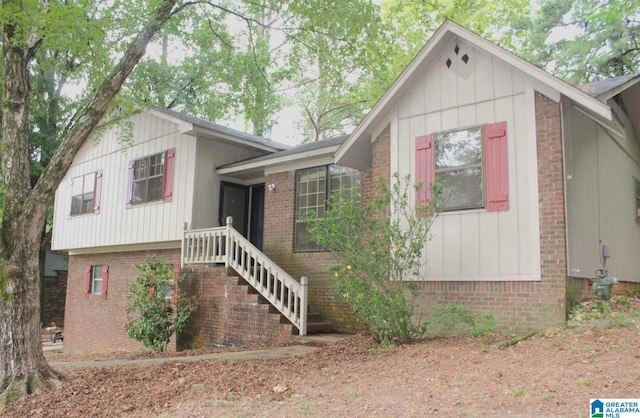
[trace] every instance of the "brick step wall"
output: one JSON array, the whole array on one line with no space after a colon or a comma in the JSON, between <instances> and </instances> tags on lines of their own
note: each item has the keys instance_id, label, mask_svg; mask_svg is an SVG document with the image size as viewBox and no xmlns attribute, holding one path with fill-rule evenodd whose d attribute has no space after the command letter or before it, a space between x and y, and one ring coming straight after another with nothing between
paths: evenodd
<instances>
[{"instance_id":1,"label":"brick step wall","mask_svg":"<svg viewBox=\"0 0 640 418\"><path fill-rule=\"evenodd\" d=\"M180 291L197 298L197 307L191 324L178 340L179 349L193 348L216 345L235 346L266 343L270 344L288 342L298 333L297 329L288 321L263 297L234 272L223 267L214 267L199 266L183 270L184 278ZM322 320L321 316L312 312L310 316L312 323L309 328L313 332L331 332L333 326L329 322Z\"/></svg>"}]
</instances>

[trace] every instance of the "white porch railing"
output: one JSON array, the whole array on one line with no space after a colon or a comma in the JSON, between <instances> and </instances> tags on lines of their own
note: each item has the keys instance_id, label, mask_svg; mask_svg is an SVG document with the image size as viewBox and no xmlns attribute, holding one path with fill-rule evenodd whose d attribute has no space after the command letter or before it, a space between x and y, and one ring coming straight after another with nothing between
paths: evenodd
<instances>
[{"instance_id":1,"label":"white porch railing","mask_svg":"<svg viewBox=\"0 0 640 418\"><path fill-rule=\"evenodd\" d=\"M226 267L231 267L253 287L299 330L299 335L306 335L307 329L307 312L308 280L305 275L298 282L241 235L232 225L232 218L227 216L227 225L223 227L185 231L182 246L182 264L224 263Z\"/></svg>"}]
</instances>

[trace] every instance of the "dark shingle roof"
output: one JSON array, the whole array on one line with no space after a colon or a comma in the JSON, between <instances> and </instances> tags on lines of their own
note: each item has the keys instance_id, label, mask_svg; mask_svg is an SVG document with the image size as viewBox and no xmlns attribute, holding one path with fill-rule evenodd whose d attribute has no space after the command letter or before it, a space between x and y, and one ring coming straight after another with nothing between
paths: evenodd
<instances>
[{"instance_id":1,"label":"dark shingle roof","mask_svg":"<svg viewBox=\"0 0 640 418\"><path fill-rule=\"evenodd\" d=\"M155 106L149 106L152 109L187 122L195 126L223 134L232 136L251 141L277 149L282 150L290 149L290 146L285 144L280 143L255 135L221 125L168 109Z\"/></svg>"},{"instance_id":2,"label":"dark shingle roof","mask_svg":"<svg viewBox=\"0 0 640 418\"><path fill-rule=\"evenodd\" d=\"M640 73L635 73L637 74L633 74L616 77L609 79L585 84L577 87L589 95L594 97L598 97L627 83L632 81L637 78L640 79Z\"/></svg>"},{"instance_id":3,"label":"dark shingle roof","mask_svg":"<svg viewBox=\"0 0 640 418\"><path fill-rule=\"evenodd\" d=\"M265 162L269 160L289 155L291 156L305 152L331 147L336 145L340 145L345 142L349 135L341 135L330 139L316 141L311 143L302 144L289 149L258 157L234 163L219 167L222 168L239 165L249 162Z\"/></svg>"}]
</instances>

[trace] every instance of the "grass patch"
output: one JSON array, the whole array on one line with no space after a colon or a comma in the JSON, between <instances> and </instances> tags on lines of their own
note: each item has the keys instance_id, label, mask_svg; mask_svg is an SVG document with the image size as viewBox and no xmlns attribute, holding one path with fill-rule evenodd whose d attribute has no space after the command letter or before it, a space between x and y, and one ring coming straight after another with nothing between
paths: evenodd
<instances>
[{"instance_id":1,"label":"grass patch","mask_svg":"<svg viewBox=\"0 0 640 418\"><path fill-rule=\"evenodd\" d=\"M584 377L582 378L577 379L576 383L580 386L590 386L592 382L590 378Z\"/></svg>"}]
</instances>

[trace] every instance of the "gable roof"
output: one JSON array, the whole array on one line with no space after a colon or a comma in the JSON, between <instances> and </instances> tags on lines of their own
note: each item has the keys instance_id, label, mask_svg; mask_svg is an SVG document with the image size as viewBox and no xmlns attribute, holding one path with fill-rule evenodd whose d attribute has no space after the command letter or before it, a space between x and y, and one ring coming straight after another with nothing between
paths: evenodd
<instances>
[{"instance_id":1,"label":"gable roof","mask_svg":"<svg viewBox=\"0 0 640 418\"><path fill-rule=\"evenodd\" d=\"M218 167L217 174L227 174L237 176L263 176L266 168L280 164L314 160L325 157L331 157L333 160L333 155L346 140L349 135L343 135L335 137L296 146L292 148L278 152Z\"/></svg>"},{"instance_id":2,"label":"gable roof","mask_svg":"<svg viewBox=\"0 0 640 418\"><path fill-rule=\"evenodd\" d=\"M409 64L366 116L336 153L336 163L363 169L363 157L370 145L371 137L376 126L382 121L386 114L394 108L404 95L408 93L430 65L442 52L449 42L455 39L462 39L475 47L485 51L535 79L536 83L536 89L541 89L543 93L558 101L561 96L566 96L587 113L600 121L611 122L612 118L611 108L605 103L577 88L555 77L525 60L451 21L446 21L436 32Z\"/></svg>"},{"instance_id":3,"label":"gable roof","mask_svg":"<svg viewBox=\"0 0 640 418\"><path fill-rule=\"evenodd\" d=\"M289 149L289 145L276 142L265 138L221 125L168 109L156 106L149 106L149 110L158 114L162 117L166 118L167 116L173 119L191 125L184 127L185 131L183 133L196 136L199 135L208 137L212 137L247 146L273 152Z\"/></svg>"},{"instance_id":4,"label":"gable roof","mask_svg":"<svg viewBox=\"0 0 640 418\"><path fill-rule=\"evenodd\" d=\"M605 101L625 90L640 82L640 73L625 75L601 81L593 82L578 86L579 89L593 96Z\"/></svg>"}]
</instances>

